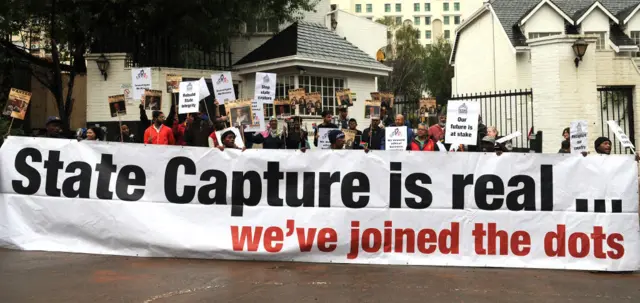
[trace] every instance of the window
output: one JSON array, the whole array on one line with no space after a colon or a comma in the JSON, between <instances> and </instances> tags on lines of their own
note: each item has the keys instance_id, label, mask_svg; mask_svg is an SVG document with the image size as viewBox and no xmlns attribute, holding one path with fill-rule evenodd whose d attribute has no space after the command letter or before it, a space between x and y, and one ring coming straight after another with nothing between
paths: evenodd
<instances>
[{"instance_id":1,"label":"window","mask_svg":"<svg viewBox=\"0 0 640 303\"><path fill-rule=\"evenodd\" d=\"M425 17L425 25L431 25L431 17Z\"/></svg>"},{"instance_id":2,"label":"window","mask_svg":"<svg viewBox=\"0 0 640 303\"><path fill-rule=\"evenodd\" d=\"M396 3L395 6L395 12L401 12L402 8L401 5L402 7L401 3Z\"/></svg>"},{"instance_id":3,"label":"window","mask_svg":"<svg viewBox=\"0 0 640 303\"><path fill-rule=\"evenodd\" d=\"M427 39L431 39L431 32L432 31L428 30L426 31L425 32L425 38Z\"/></svg>"},{"instance_id":4,"label":"window","mask_svg":"<svg viewBox=\"0 0 640 303\"><path fill-rule=\"evenodd\" d=\"M640 31L631 31L630 34L631 39L633 40L636 45L640 46ZM635 56L638 56L640 53L636 53Z\"/></svg>"},{"instance_id":5,"label":"window","mask_svg":"<svg viewBox=\"0 0 640 303\"><path fill-rule=\"evenodd\" d=\"M444 33L444 38L446 39L450 39L450 30L445 30Z\"/></svg>"},{"instance_id":6,"label":"window","mask_svg":"<svg viewBox=\"0 0 640 303\"><path fill-rule=\"evenodd\" d=\"M337 78L320 77L310 76L299 76L299 88L305 88L307 93L318 92L322 95L322 110L329 110L332 114L336 115L336 104L335 99L336 91L339 90L344 89L344 80ZM319 116L320 110L316 109L316 112ZM304 112L304 114L310 114L305 112Z\"/></svg>"},{"instance_id":7,"label":"window","mask_svg":"<svg viewBox=\"0 0 640 303\"><path fill-rule=\"evenodd\" d=\"M402 17L399 17L399 16L395 18L395 21L396 25L401 25L402 23Z\"/></svg>"},{"instance_id":8,"label":"window","mask_svg":"<svg viewBox=\"0 0 640 303\"><path fill-rule=\"evenodd\" d=\"M425 3L424 5L424 9L426 12L430 12L431 10L431 8L430 3Z\"/></svg>"},{"instance_id":9,"label":"window","mask_svg":"<svg viewBox=\"0 0 640 303\"><path fill-rule=\"evenodd\" d=\"M598 50L602 50L606 49L605 39L606 35L606 32L585 32L585 35L591 35L598 36L598 39L596 43L596 49Z\"/></svg>"},{"instance_id":10,"label":"window","mask_svg":"<svg viewBox=\"0 0 640 303\"><path fill-rule=\"evenodd\" d=\"M445 25L449 25L450 23L450 17L448 16L444 16L444 23Z\"/></svg>"},{"instance_id":11,"label":"window","mask_svg":"<svg viewBox=\"0 0 640 303\"><path fill-rule=\"evenodd\" d=\"M528 34L529 38L529 39L533 39L538 38L550 36L559 35L562 33L558 32L533 32Z\"/></svg>"},{"instance_id":12,"label":"window","mask_svg":"<svg viewBox=\"0 0 640 303\"><path fill-rule=\"evenodd\" d=\"M261 19L251 20L246 23L246 31L249 33L273 33L278 31L278 24L275 20Z\"/></svg>"},{"instance_id":13,"label":"window","mask_svg":"<svg viewBox=\"0 0 640 303\"><path fill-rule=\"evenodd\" d=\"M460 16L454 16L454 24L459 25L461 21Z\"/></svg>"},{"instance_id":14,"label":"window","mask_svg":"<svg viewBox=\"0 0 640 303\"><path fill-rule=\"evenodd\" d=\"M294 76L278 76L276 85L275 94L276 99L280 98L284 98L284 99L288 98L288 90L295 89L294 82ZM273 117L274 115L273 108L273 104L264 104L264 110L265 118ZM295 115L295 110L291 109L293 110L292 115Z\"/></svg>"},{"instance_id":15,"label":"window","mask_svg":"<svg viewBox=\"0 0 640 303\"><path fill-rule=\"evenodd\" d=\"M414 3L414 12L420 12L420 3Z\"/></svg>"},{"instance_id":16,"label":"window","mask_svg":"<svg viewBox=\"0 0 640 303\"><path fill-rule=\"evenodd\" d=\"M444 4L443 2L443 10L445 11L449 11L449 3L445 2Z\"/></svg>"},{"instance_id":17,"label":"window","mask_svg":"<svg viewBox=\"0 0 640 303\"><path fill-rule=\"evenodd\" d=\"M356 4L355 7L355 11L356 13L360 13L362 12L362 8L361 4Z\"/></svg>"},{"instance_id":18,"label":"window","mask_svg":"<svg viewBox=\"0 0 640 303\"><path fill-rule=\"evenodd\" d=\"M385 12L391 12L391 4L385 4Z\"/></svg>"},{"instance_id":19,"label":"window","mask_svg":"<svg viewBox=\"0 0 640 303\"><path fill-rule=\"evenodd\" d=\"M366 4L366 12L368 13L372 13L372 4Z\"/></svg>"},{"instance_id":20,"label":"window","mask_svg":"<svg viewBox=\"0 0 640 303\"><path fill-rule=\"evenodd\" d=\"M421 18L419 17L414 17L414 25L419 26L420 24L420 22Z\"/></svg>"},{"instance_id":21,"label":"window","mask_svg":"<svg viewBox=\"0 0 640 303\"><path fill-rule=\"evenodd\" d=\"M460 3L458 2L454 2L454 11L460 11Z\"/></svg>"}]
</instances>

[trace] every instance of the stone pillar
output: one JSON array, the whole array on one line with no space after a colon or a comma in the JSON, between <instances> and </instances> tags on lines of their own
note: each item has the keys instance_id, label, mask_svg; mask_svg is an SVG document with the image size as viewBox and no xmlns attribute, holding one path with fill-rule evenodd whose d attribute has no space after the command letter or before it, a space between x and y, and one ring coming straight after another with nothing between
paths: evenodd
<instances>
[{"instance_id":1,"label":"stone pillar","mask_svg":"<svg viewBox=\"0 0 640 303\"><path fill-rule=\"evenodd\" d=\"M534 115L534 130L543 132L543 153L557 153L561 145L563 129L570 126L570 122L578 120L586 120L589 124L589 151L594 152L593 143L598 136L599 132L597 128L600 117L596 80L596 59L595 46L596 38L590 37L583 37L589 44L586 52L578 67L574 64L575 55L571 45L582 36L574 35L561 35L528 40L531 51L531 65Z\"/></svg>"}]
</instances>

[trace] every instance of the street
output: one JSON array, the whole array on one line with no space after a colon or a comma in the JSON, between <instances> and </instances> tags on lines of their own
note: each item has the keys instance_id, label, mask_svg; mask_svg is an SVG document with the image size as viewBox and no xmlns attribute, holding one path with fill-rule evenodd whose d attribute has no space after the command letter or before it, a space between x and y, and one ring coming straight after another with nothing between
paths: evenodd
<instances>
[{"instance_id":1,"label":"street","mask_svg":"<svg viewBox=\"0 0 640 303\"><path fill-rule=\"evenodd\" d=\"M462 268L288 263L244 262L210 260L154 259L39 252L20 252L0 249L0 302L178 302L437 302L640 302L640 274L616 274L545 270Z\"/></svg>"}]
</instances>

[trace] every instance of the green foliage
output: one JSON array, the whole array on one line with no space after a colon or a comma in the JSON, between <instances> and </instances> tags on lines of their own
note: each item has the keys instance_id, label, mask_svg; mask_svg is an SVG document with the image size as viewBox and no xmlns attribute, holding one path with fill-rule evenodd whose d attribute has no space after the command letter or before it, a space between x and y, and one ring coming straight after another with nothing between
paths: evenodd
<instances>
[{"instance_id":1,"label":"green foliage","mask_svg":"<svg viewBox=\"0 0 640 303\"><path fill-rule=\"evenodd\" d=\"M427 91L433 96L439 99L446 99L452 95L452 86L451 81L454 75L454 69L449 63L450 56L452 52L452 46L446 39L441 38L434 44L428 45L426 48L426 55L424 61L425 76L424 80Z\"/></svg>"}]
</instances>

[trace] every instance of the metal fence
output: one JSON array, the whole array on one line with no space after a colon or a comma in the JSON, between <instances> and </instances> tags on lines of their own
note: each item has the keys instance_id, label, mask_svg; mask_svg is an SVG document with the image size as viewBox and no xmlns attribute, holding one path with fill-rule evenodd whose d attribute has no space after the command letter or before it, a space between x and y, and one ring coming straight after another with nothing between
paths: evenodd
<instances>
[{"instance_id":1,"label":"metal fence","mask_svg":"<svg viewBox=\"0 0 640 303\"><path fill-rule=\"evenodd\" d=\"M619 154L626 154L633 153L628 149L624 149L608 126L607 121L611 120L616 121L635 146L634 118L633 103L633 87L599 87L598 92L600 101L601 113L601 118L602 136L608 137L612 142L612 153Z\"/></svg>"},{"instance_id":2,"label":"metal fence","mask_svg":"<svg viewBox=\"0 0 640 303\"><path fill-rule=\"evenodd\" d=\"M533 147L529 139L528 134L534 129L533 116L533 97L532 90L504 91L458 95L450 98L450 100L464 100L480 102L482 120L486 126L495 126L500 136L509 135L519 130L523 135L512 140L513 150L529 152Z\"/></svg>"}]
</instances>

